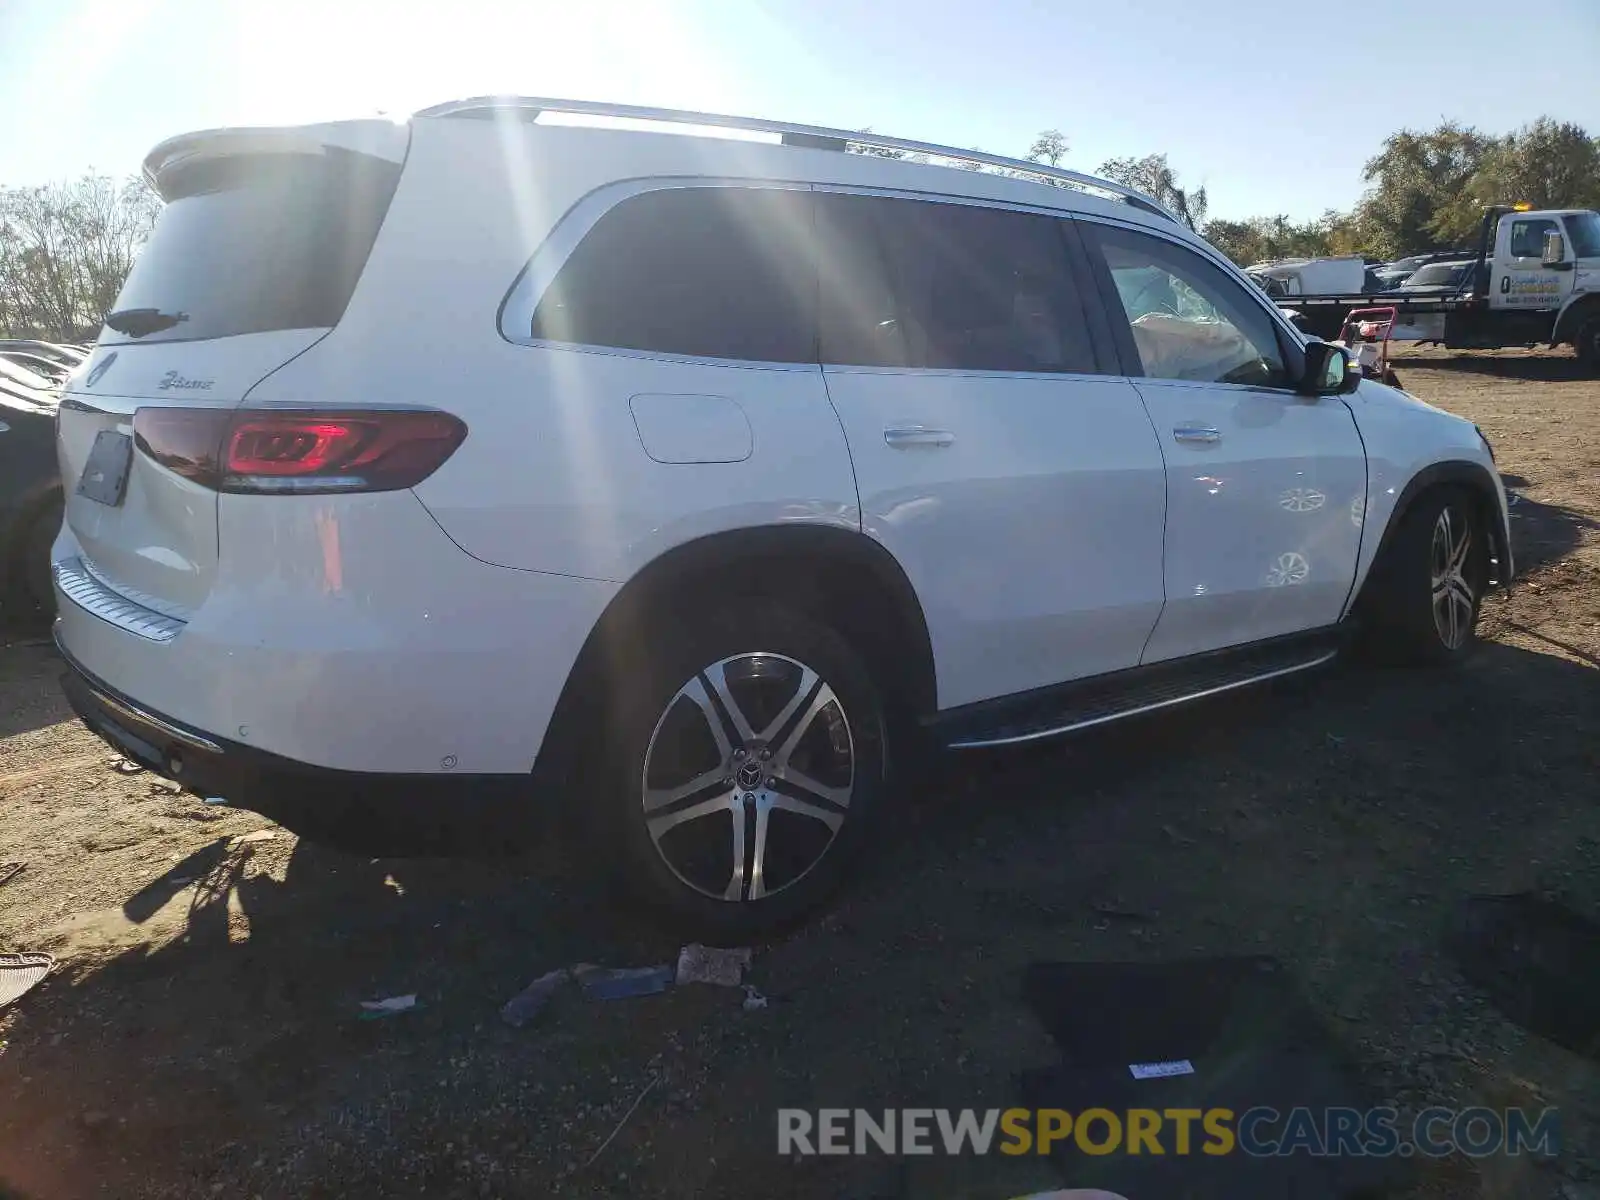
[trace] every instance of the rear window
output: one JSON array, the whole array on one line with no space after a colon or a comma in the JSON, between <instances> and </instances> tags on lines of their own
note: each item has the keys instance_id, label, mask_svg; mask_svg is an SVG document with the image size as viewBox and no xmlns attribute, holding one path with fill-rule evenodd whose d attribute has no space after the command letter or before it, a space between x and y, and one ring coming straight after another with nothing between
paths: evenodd
<instances>
[{"instance_id":1,"label":"rear window","mask_svg":"<svg viewBox=\"0 0 1600 1200\"><path fill-rule=\"evenodd\" d=\"M167 324L138 336L106 326L103 343L196 340L275 330L330 327L339 321L362 271L399 179L400 164L331 148L325 154L239 156L198 162L162 182L168 201L118 297L114 313L148 310L170 320L144 320L143 325Z\"/></svg>"},{"instance_id":2,"label":"rear window","mask_svg":"<svg viewBox=\"0 0 1600 1200\"><path fill-rule=\"evenodd\" d=\"M1437 264L1423 267L1409 278L1408 284L1415 286L1434 286L1454 284L1460 280L1466 268L1459 264Z\"/></svg>"},{"instance_id":3,"label":"rear window","mask_svg":"<svg viewBox=\"0 0 1600 1200\"><path fill-rule=\"evenodd\" d=\"M566 261L540 301L532 319L531 336L547 340L680 355L769 362L815 362L816 279L810 253L810 194L802 191L732 187L689 187L651 191L626 199L605 214Z\"/></svg>"}]
</instances>

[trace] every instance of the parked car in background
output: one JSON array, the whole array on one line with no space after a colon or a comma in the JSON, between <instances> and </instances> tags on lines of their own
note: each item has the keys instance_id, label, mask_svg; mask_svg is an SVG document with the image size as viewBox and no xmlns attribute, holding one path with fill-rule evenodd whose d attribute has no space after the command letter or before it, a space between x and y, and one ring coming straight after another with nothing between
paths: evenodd
<instances>
[{"instance_id":1,"label":"parked car in background","mask_svg":"<svg viewBox=\"0 0 1600 1200\"><path fill-rule=\"evenodd\" d=\"M0 359L24 368L44 378L53 386L60 386L71 371L81 364L93 347L62 344L29 339L0 339Z\"/></svg>"},{"instance_id":2,"label":"parked car in background","mask_svg":"<svg viewBox=\"0 0 1600 1200\"><path fill-rule=\"evenodd\" d=\"M0 620L12 627L45 621L54 610L49 551L62 522L62 492L54 438L58 391L50 378L23 365L10 355L0 355Z\"/></svg>"},{"instance_id":3,"label":"parked car in background","mask_svg":"<svg viewBox=\"0 0 1600 1200\"><path fill-rule=\"evenodd\" d=\"M563 804L588 833L595 863L689 925L723 938L767 930L824 900L852 859L888 833L890 774L936 752L1026 743L1313 668L1332 660L1357 625L1395 657L1442 664L1468 653L1481 598L1511 570L1505 497L1487 444L1472 424L1362 377L1341 348L1303 338L1234 265L1155 201L1114 182L1029 162L847 131L585 102L491 98L441 104L409 119L195 133L161 143L144 168L167 205L61 409L60 458L71 495L54 556L68 697L85 722L122 753L193 790L277 816L292 828L381 839L410 820L432 829L496 807L516 821ZM1004 167L1006 176L846 152L853 144ZM651 131L542 122L549 112L653 124ZM708 135L716 127L758 132L766 143Z\"/></svg>"},{"instance_id":4,"label":"parked car in background","mask_svg":"<svg viewBox=\"0 0 1600 1200\"><path fill-rule=\"evenodd\" d=\"M1467 279L1473 264L1472 259L1452 262L1436 262L1421 267L1395 290L1405 293L1434 293L1449 295L1457 291Z\"/></svg>"}]
</instances>

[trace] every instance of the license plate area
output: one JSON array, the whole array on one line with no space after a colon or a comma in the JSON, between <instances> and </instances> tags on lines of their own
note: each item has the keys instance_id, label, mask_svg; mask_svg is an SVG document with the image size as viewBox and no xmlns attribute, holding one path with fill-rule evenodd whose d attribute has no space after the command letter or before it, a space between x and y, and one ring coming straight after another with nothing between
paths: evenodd
<instances>
[{"instance_id":1,"label":"license plate area","mask_svg":"<svg viewBox=\"0 0 1600 1200\"><path fill-rule=\"evenodd\" d=\"M120 506L124 501L132 459L132 440L128 435L114 430L101 430L96 437L77 486L77 493L93 501L112 507Z\"/></svg>"}]
</instances>

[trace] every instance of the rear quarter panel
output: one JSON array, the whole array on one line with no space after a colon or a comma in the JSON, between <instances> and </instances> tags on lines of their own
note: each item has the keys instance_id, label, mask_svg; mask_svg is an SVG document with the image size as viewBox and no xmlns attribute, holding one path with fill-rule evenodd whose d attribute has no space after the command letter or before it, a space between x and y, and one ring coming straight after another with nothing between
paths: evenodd
<instances>
[{"instance_id":1,"label":"rear quarter panel","mask_svg":"<svg viewBox=\"0 0 1600 1200\"><path fill-rule=\"evenodd\" d=\"M675 544L722 530L799 520L860 529L856 490L847 447L817 367L723 364L603 350L515 345L498 334L498 307L553 225L584 195L622 176L729 175L726 144L701 145L702 139L631 134L597 139L594 131L458 120L418 120L404 173L370 260L341 324L318 345L262 382L248 403L398 403L436 406L460 416L470 428L465 444L415 491L452 539L473 556L498 565L619 582ZM727 397L749 421L754 451L740 462L660 463L646 453L629 400L640 394Z\"/></svg>"}]
</instances>

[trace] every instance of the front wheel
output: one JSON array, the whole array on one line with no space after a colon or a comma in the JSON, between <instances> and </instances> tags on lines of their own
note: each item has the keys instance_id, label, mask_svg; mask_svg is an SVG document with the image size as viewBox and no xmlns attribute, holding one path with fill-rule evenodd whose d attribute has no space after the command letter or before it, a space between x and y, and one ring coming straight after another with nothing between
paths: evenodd
<instances>
[{"instance_id":1,"label":"front wheel","mask_svg":"<svg viewBox=\"0 0 1600 1200\"><path fill-rule=\"evenodd\" d=\"M1421 663L1445 663L1461 657L1476 643L1475 627L1488 576L1488 537L1471 496L1458 488L1440 488L1424 495L1405 513L1373 581L1372 600L1364 613L1373 625L1372 645L1387 659Z\"/></svg>"},{"instance_id":2,"label":"front wheel","mask_svg":"<svg viewBox=\"0 0 1600 1200\"><path fill-rule=\"evenodd\" d=\"M629 889L711 937L737 938L771 930L826 900L866 837L885 795L887 752L883 703L858 654L837 632L805 614L760 603L707 615L652 639L657 645L638 666L642 679L614 699L611 726L615 766L599 833L622 853L608 857Z\"/></svg>"}]
</instances>

